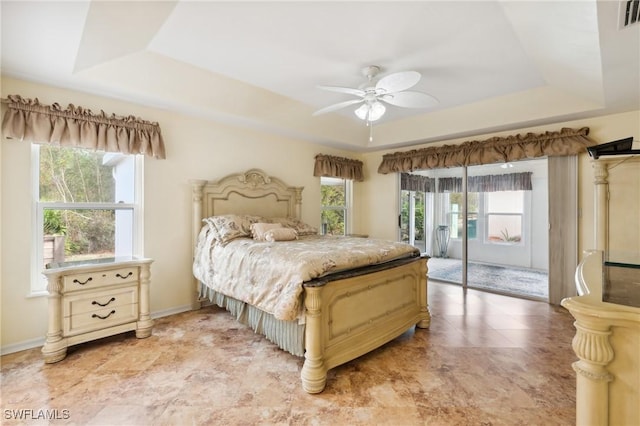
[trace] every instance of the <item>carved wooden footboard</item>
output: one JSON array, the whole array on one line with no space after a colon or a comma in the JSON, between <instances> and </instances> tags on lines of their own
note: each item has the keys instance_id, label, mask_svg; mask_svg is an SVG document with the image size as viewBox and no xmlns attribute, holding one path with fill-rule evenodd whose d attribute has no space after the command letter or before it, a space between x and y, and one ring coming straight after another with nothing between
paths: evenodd
<instances>
[{"instance_id":1,"label":"carved wooden footboard","mask_svg":"<svg viewBox=\"0 0 640 426\"><path fill-rule=\"evenodd\" d=\"M316 280L305 284L306 329L305 336L305 361L301 374L303 389L309 393L319 393L325 388L328 369L352 360L388 342L403 333L415 324L422 329L430 326L430 316L427 305L427 258L408 259L379 266L376 271L359 275L347 273L332 277L331 280Z\"/></svg>"},{"instance_id":2,"label":"carved wooden footboard","mask_svg":"<svg viewBox=\"0 0 640 426\"><path fill-rule=\"evenodd\" d=\"M324 389L328 370L358 357L390 341L415 325L426 329L431 322L427 304L427 257L415 257L330 275L304 284L304 302L306 311L305 346L305 360L301 374L303 389L310 393L319 393ZM229 213L260 215L270 217L300 217L302 188L288 186L278 179L267 175L261 170L253 169L243 173L230 175L218 181L192 180L193 212L192 236L194 248L205 217ZM193 309L200 308L199 283L195 280Z\"/></svg>"}]
</instances>

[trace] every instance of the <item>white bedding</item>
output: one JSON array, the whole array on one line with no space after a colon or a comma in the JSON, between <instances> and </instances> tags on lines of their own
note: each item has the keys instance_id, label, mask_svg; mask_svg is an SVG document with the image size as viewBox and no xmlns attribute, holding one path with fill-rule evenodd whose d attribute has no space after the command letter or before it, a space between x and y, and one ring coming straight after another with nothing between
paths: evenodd
<instances>
[{"instance_id":1,"label":"white bedding","mask_svg":"<svg viewBox=\"0 0 640 426\"><path fill-rule=\"evenodd\" d=\"M205 285L214 290L257 307L278 319L288 321L301 318L303 311L301 304L302 283L325 275L343 270L390 261L399 258L419 255L419 251L407 244L390 241L365 238L326 236L304 236L294 241L261 242L248 238L237 238L224 245L216 242L216 237L206 225L200 233L195 253L193 268L194 276Z\"/></svg>"}]
</instances>

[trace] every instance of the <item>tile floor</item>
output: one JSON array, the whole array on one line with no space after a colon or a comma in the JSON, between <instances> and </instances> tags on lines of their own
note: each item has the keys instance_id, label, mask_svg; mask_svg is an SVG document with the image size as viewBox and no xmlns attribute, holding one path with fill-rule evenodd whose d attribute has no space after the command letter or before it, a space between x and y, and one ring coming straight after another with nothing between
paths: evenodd
<instances>
[{"instance_id":1,"label":"tile floor","mask_svg":"<svg viewBox=\"0 0 640 426\"><path fill-rule=\"evenodd\" d=\"M430 330L411 330L378 350L330 371L325 392L309 396L300 387L299 374L303 360L282 351L262 337L235 322L225 311L212 307L158 319L151 337L139 340L132 332L73 347L65 360L53 365L44 365L38 348L1 357L1 424L184 425L558 425L575 425L575 375L570 365L576 358L570 346L574 333L572 316L564 309L544 303L469 290L465 296L458 286L429 282L429 297L432 321ZM53 415L53 420L41 419Z\"/></svg>"}]
</instances>

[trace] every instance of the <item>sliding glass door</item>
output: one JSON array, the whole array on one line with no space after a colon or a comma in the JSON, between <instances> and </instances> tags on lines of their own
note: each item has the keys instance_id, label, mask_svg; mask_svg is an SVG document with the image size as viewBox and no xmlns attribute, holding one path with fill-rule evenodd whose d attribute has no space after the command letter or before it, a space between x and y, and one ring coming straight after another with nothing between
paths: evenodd
<instances>
[{"instance_id":1,"label":"sliding glass door","mask_svg":"<svg viewBox=\"0 0 640 426\"><path fill-rule=\"evenodd\" d=\"M429 278L490 291L546 300L548 296L548 185L546 159L519 162L506 165L487 165L464 168L423 171L413 173L433 180L423 195L413 194L409 191L402 190L403 203L409 207L406 214L401 215L402 233L409 238L416 233L415 217L410 217L411 197L418 200L429 200L420 216L420 231L428 243L419 248L432 257L429 261Z\"/></svg>"},{"instance_id":2,"label":"sliding glass door","mask_svg":"<svg viewBox=\"0 0 640 426\"><path fill-rule=\"evenodd\" d=\"M500 165L468 167L470 197L477 199L478 211L478 219L475 239L469 239L468 250L468 277L467 282L469 287L539 299L548 300L548 192L547 163L546 159L541 159Z\"/></svg>"},{"instance_id":3,"label":"sliding glass door","mask_svg":"<svg viewBox=\"0 0 640 426\"><path fill-rule=\"evenodd\" d=\"M399 220L400 240L412 244L433 258L429 262L429 275L436 274L441 280L452 283L462 284L462 235L464 224L462 213L463 204L460 191L463 169L445 169L414 172L410 174L402 174L401 178L400 199L400 215Z\"/></svg>"}]
</instances>

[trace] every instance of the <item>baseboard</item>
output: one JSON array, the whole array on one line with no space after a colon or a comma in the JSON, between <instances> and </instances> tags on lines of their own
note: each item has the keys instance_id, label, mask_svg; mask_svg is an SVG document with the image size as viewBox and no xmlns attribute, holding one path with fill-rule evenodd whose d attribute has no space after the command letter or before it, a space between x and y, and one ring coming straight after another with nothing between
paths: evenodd
<instances>
[{"instance_id":1,"label":"baseboard","mask_svg":"<svg viewBox=\"0 0 640 426\"><path fill-rule=\"evenodd\" d=\"M189 304L158 311L152 312L151 315L152 318L160 318L181 313L184 312L192 310L191 305Z\"/></svg>"},{"instance_id":2,"label":"baseboard","mask_svg":"<svg viewBox=\"0 0 640 426\"><path fill-rule=\"evenodd\" d=\"M45 341L45 337L27 340L17 343L7 345L0 347L0 355L5 355L35 348L44 346ZM150 313L152 318L159 318L177 314L191 310L191 305L184 305L180 306L167 309Z\"/></svg>"},{"instance_id":3,"label":"baseboard","mask_svg":"<svg viewBox=\"0 0 640 426\"><path fill-rule=\"evenodd\" d=\"M45 336L40 338L32 339L17 343L3 346L0 349L0 355L5 355L26 350L35 348L43 346L45 342Z\"/></svg>"}]
</instances>

